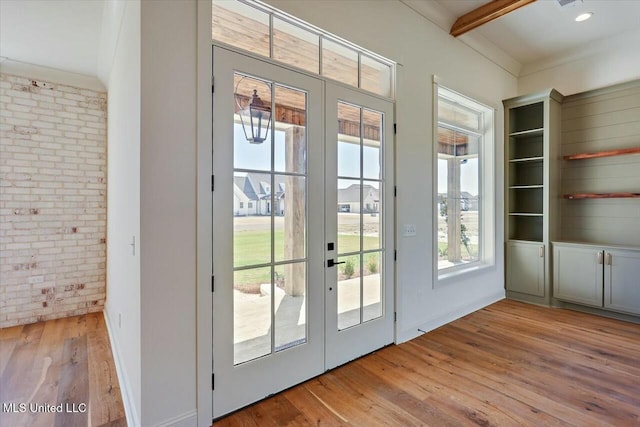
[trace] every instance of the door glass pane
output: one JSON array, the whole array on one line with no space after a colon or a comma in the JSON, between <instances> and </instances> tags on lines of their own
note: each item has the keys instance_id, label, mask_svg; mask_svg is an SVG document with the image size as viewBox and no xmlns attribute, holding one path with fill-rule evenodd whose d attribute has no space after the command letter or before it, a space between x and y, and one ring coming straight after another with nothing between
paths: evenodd
<instances>
[{"instance_id":1,"label":"door glass pane","mask_svg":"<svg viewBox=\"0 0 640 427\"><path fill-rule=\"evenodd\" d=\"M234 91L235 95L233 100L234 112L234 167L237 169L247 169L265 171L271 171L271 126L269 126L264 142L260 143L252 143L247 139L252 137L251 125L246 118L241 118L240 111L248 107L252 101L252 97L255 92L263 103L269 106L271 105L272 94L271 83L236 73L234 76ZM267 129L263 123L263 129ZM257 125L257 121L253 124Z\"/></svg>"},{"instance_id":2,"label":"door glass pane","mask_svg":"<svg viewBox=\"0 0 640 427\"><path fill-rule=\"evenodd\" d=\"M266 197L271 179L269 174L234 172L234 184L233 201L234 209L233 213L234 233L233 237L234 267L239 267L264 264L271 262L271 217L269 211L270 199Z\"/></svg>"},{"instance_id":3,"label":"door glass pane","mask_svg":"<svg viewBox=\"0 0 640 427\"><path fill-rule=\"evenodd\" d=\"M305 342L306 338L306 293L307 289L306 270L306 263L300 262L276 266L274 270L275 294L274 304L275 308L275 351L280 351Z\"/></svg>"},{"instance_id":4,"label":"door glass pane","mask_svg":"<svg viewBox=\"0 0 640 427\"><path fill-rule=\"evenodd\" d=\"M380 186L378 181L363 181L363 199L362 220L363 250L380 249L382 246L381 234L382 214L381 208L382 204L382 195L380 191Z\"/></svg>"},{"instance_id":5,"label":"door glass pane","mask_svg":"<svg viewBox=\"0 0 640 427\"><path fill-rule=\"evenodd\" d=\"M234 314L234 364L242 363L271 353L271 267L264 267L255 269L239 270L234 272L234 288L233 292Z\"/></svg>"},{"instance_id":6,"label":"door glass pane","mask_svg":"<svg viewBox=\"0 0 640 427\"><path fill-rule=\"evenodd\" d=\"M299 260L305 258L306 216L306 178L302 176L274 175L276 188L274 190L274 222L275 262L282 261Z\"/></svg>"},{"instance_id":7,"label":"door glass pane","mask_svg":"<svg viewBox=\"0 0 640 427\"><path fill-rule=\"evenodd\" d=\"M360 269L361 255L353 255L338 258L338 262L344 262L344 264L339 264L337 270L338 279L337 283L338 293L337 300L338 312L338 329L342 330L357 325L361 323L361 278Z\"/></svg>"},{"instance_id":8,"label":"door glass pane","mask_svg":"<svg viewBox=\"0 0 640 427\"><path fill-rule=\"evenodd\" d=\"M213 40L217 40L242 49L264 56L269 57L269 15L261 11L237 1L219 0L212 0L212 36Z\"/></svg>"},{"instance_id":9,"label":"door glass pane","mask_svg":"<svg viewBox=\"0 0 640 427\"><path fill-rule=\"evenodd\" d=\"M382 153L381 147L382 133L382 113L364 109L363 114L363 178L368 179L382 179L381 173Z\"/></svg>"},{"instance_id":10,"label":"door glass pane","mask_svg":"<svg viewBox=\"0 0 640 427\"><path fill-rule=\"evenodd\" d=\"M234 362L239 364L306 341L306 308L307 280L306 276L307 190L306 92L266 82L258 78L236 74L234 80L235 108L233 205L234 227L233 256L234 278ZM262 123L270 129L259 141L247 139L238 112L248 106L256 90L264 105L271 107L271 89L275 97L275 123ZM299 261L283 265L276 265L283 261ZM271 134L276 143L271 145ZM275 328L271 320L276 319Z\"/></svg>"},{"instance_id":11,"label":"door glass pane","mask_svg":"<svg viewBox=\"0 0 640 427\"><path fill-rule=\"evenodd\" d=\"M348 177L359 178L361 174L360 167L361 162L360 158L361 154L360 149L361 119L361 108L348 104L342 103L338 103L338 126L339 130L338 139L338 176L343 177Z\"/></svg>"},{"instance_id":12,"label":"door glass pane","mask_svg":"<svg viewBox=\"0 0 640 427\"><path fill-rule=\"evenodd\" d=\"M338 139L337 149L338 167L337 252L346 263L339 266L338 277L338 328L344 329L381 316L382 312L381 298L382 286L380 271L384 254L382 242L382 186L383 114L356 106L338 102Z\"/></svg>"},{"instance_id":13,"label":"door glass pane","mask_svg":"<svg viewBox=\"0 0 640 427\"><path fill-rule=\"evenodd\" d=\"M273 24L273 58L285 63L305 70L314 73L319 73L319 35L274 17Z\"/></svg>"},{"instance_id":14,"label":"door glass pane","mask_svg":"<svg viewBox=\"0 0 640 427\"><path fill-rule=\"evenodd\" d=\"M360 195L361 188L359 180L338 179L338 202L337 225L337 251L341 254L361 251L360 243L361 227L361 210Z\"/></svg>"},{"instance_id":15,"label":"door glass pane","mask_svg":"<svg viewBox=\"0 0 640 427\"><path fill-rule=\"evenodd\" d=\"M322 75L349 85L358 86L358 52L336 42L323 38L322 43Z\"/></svg>"},{"instance_id":16,"label":"door glass pane","mask_svg":"<svg viewBox=\"0 0 640 427\"><path fill-rule=\"evenodd\" d=\"M306 172L307 151L306 130L306 92L275 85L276 114L275 137L275 170L279 172L302 174Z\"/></svg>"},{"instance_id":17,"label":"door glass pane","mask_svg":"<svg viewBox=\"0 0 640 427\"><path fill-rule=\"evenodd\" d=\"M382 316L382 288L381 284L382 270L382 252L364 253L363 278L363 322L377 318Z\"/></svg>"},{"instance_id":18,"label":"door glass pane","mask_svg":"<svg viewBox=\"0 0 640 427\"><path fill-rule=\"evenodd\" d=\"M361 55L361 88L380 95L390 97L391 95L391 67L388 65L365 55Z\"/></svg>"}]
</instances>

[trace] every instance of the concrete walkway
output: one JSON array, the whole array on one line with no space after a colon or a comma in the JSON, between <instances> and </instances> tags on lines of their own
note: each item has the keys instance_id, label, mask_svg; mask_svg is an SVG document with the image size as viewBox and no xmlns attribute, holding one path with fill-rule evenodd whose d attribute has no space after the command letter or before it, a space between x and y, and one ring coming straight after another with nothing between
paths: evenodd
<instances>
[{"instance_id":1,"label":"concrete walkway","mask_svg":"<svg viewBox=\"0 0 640 427\"><path fill-rule=\"evenodd\" d=\"M271 353L271 307L270 285L261 285L262 294L250 294L234 291L234 359L237 364ZM293 297L286 295L282 289L276 288L274 301L275 317L275 338L274 343L276 351L304 342L306 335L306 296ZM338 281L338 325L341 330L360 323L360 278ZM380 316L382 312L380 292L380 274L373 274L363 277L363 321L370 320Z\"/></svg>"}]
</instances>

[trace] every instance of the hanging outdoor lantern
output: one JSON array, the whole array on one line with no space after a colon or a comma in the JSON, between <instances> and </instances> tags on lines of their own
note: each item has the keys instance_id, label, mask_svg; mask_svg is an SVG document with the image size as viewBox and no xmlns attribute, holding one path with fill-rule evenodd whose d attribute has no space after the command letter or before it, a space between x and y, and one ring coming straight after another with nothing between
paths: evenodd
<instances>
[{"instance_id":1,"label":"hanging outdoor lantern","mask_svg":"<svg viewBox=\"0 0 640 427\"><path fill-rule=\"evenodd\" d=\"M253 144L262 144L266 139L269 131L271 119L271 105L261 100L256 89L254 89L250 104L238 112L247 141ZM235 98L238 99L238 93Z\"/></svg>"}]
</instances>

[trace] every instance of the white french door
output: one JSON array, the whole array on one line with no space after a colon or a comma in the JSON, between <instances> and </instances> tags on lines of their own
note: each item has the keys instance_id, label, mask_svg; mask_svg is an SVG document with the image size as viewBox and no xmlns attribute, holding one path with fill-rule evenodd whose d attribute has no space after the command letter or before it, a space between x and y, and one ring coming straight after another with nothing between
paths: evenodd
<instances>
[{"instance_id":1,"label":"white french door","mask_svg":"<svg viewBox=\"0 0 640 427\"><path fill-rule=\"evenodd\" d=\"M220 47L214 47L213 144L213 273L216 287L213 296L213 369L215 376L213 411L214 419L320 374L333 367L393 342L393 260L392 103ZM244 128L240 113L256 95L271 110L272 118L267 134L257 135Z\"/></svg>"},{"instance_id":2,"label":"white french door","mask_svg":"<svg viewBox=\"0 0 640 427\"><path fill-rule=\"evenodd\" d=\"M213 396L215 418L324 372L323 299L324 256L322 249L324 215L323 200L323 134L323 94L320 80L214 46L213 59L215 90L213 98L213 171L215 178L213 197L213 263L215 286L213 301L213 357L215 377ZM273 119L265 140L260 143L249 143L238 114L252 99L255 90L261 100L272 107Z\"/></svg>"},{"instance_id":3,"label":"white french door","mask_svg":"<svg viewBox=\"0 0 640 427\"><path fill-rule=\"evenodd\" d=\"M325 368L330 369L394 342L394 295L393 144L393 106L391 102L340 86L326 84L326 212L325 217L328 258L325 291L326 295Z\"/></svg>"}]
</instances>

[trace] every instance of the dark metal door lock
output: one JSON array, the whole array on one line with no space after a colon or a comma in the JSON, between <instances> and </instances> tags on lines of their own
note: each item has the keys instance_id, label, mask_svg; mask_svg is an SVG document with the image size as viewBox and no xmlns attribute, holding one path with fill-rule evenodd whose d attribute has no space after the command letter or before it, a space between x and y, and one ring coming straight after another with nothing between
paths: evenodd
<instances>
[{"instance_id":1,"label":"dark metal door lock","mask_svg":"<svg viewBox=\"0 0 640 427\"><path fill-rule=\"evenodd\" d=\"M336 262L332 259L329 259L327 262L327 267L332 267L339 264L345 264L346 262L347 261L340 262Z\"/></svg>"}]
</instances>

